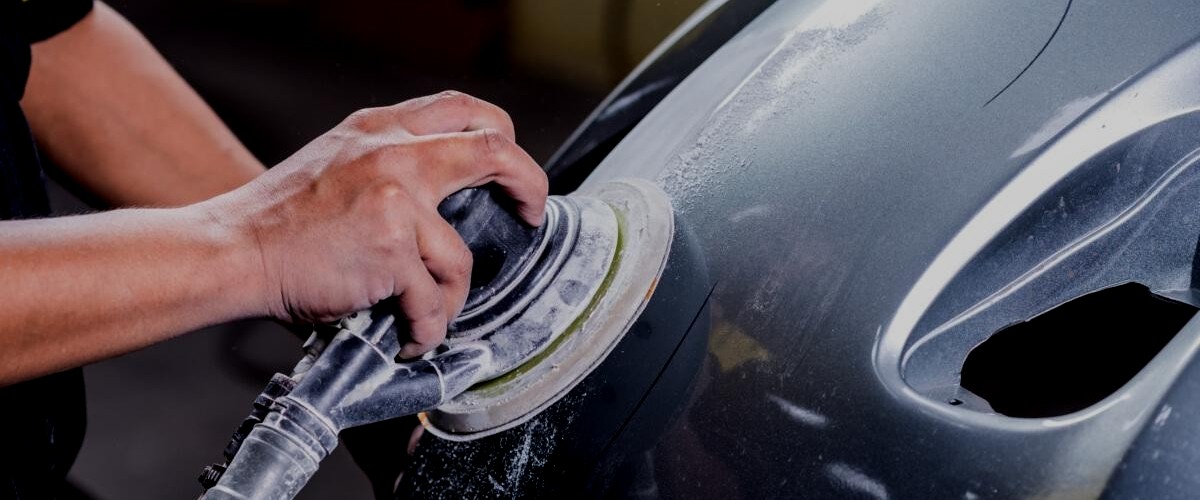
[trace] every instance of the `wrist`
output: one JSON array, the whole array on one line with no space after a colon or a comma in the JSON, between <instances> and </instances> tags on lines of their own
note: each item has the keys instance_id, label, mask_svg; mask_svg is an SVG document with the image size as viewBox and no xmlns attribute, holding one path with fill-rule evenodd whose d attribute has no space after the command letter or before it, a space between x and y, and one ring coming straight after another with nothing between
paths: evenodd
<instances>
[{"instance_id":1,"label":"wrist","mask_svg":"<svg viewBox=\"0 0 1200 500\"><path fill-rule=\"evenodd\" d=\"M218 281L217 293L221 294L227 310L235 314L231 319L270 316L272 311L268 298L271 294L261 245L253 226L235 204L227 202L228 195L178 209L194 222L200 234L213 248L214 264L211 276Z\"/></svg>"}]
</instances>

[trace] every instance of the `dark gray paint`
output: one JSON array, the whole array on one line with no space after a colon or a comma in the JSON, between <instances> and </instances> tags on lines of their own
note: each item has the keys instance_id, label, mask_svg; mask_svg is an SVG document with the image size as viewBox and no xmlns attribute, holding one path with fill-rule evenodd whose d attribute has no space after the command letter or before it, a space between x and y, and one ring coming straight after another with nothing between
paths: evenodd
<instances>
[{"instance_id":1,"label":"dark gray paint","mask_svg":"<svg viewBox=\"0 0 1200 500\"><path fill-rule=\"evenodd\" d=\"M1172 479L1194 484L1194 390L1198 373L1189 366L1200 339L1200 323L1193 321L1129 385L1091 408L1059 418L1017 419L945 404L942 397L967 351L1006 319L1023 319L1075 295L1124 280L1138 280L1185 298L1194 286L1182 246L1195 231L1197 195L1190 156L1200 141L1188 113L1200 107L1200 54L1190 43L1200 32L1200 3L1173 1L1066 1L964 2L831 0L778 2L697 68L628 134L584 184L631 176L656 180L673 199L679 219L690 225L707 261L713 287L707 357L682 406L639 406L630 423L670 414L671 422L648 451L621 455L621 443L646 438L626 428L607 459L633 465L637 488L608 492L613 495L680 498L1095 498L1112 482L1112 494L1122 497ZM1159 202L1179 226L1174 232L1153 217L1133 217L1097 247L1107 252L1138 247L1125 260L1094 259L1038 274L1054 287L1022 286L1019 306L985 313L992 323L939 331L935 327L1024 273L1079 234L1104 226L1128 200ZM1132 160L1146 178L1106 177L1105 154ZM1039 228L1036 216L1055 210L1054 196L1092 199ZM1173 169L1181 173L1164 197L1152 194L1155 176ZM1084 187L1090 182L1114 193L1109 204ZM1046 237L1033 245L1015 244L1022 232ZM1163 466L1160 451L1179 461ZM1154 254L1157 237L1166 250Z\"/></svg>"},{"instance_id":2,"label":"dark gray paint","mask_svg":"<svg viewBox=\"0 0 1200 500\"><path fill-rule=\"evenodd\" d=\"M683 23L619 85L609 95L543 166L551 180L552 193L564 194L575 190L605 155L652 109L689 74L776 0L713 0L706 3Z\"/></svg>"}]
</instances>

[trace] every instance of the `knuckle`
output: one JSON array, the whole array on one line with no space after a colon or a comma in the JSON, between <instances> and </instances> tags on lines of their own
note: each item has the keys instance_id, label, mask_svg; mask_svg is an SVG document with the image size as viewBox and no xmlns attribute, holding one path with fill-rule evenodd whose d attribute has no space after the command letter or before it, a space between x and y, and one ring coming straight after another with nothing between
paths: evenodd
<instances>
[{"instance_id":1,"label":"knuckle","mask_svg":"<svg viewBox=\"0 0 1200 500\"><path fill-rule=\"evenodd\" d=\"M373 220L381 238L390 245L410 244L412 230L411 221L408 215L413 212L413 201L406 189L397 182L385 181L375 183L365 189L361 203L364 210L360 214L369 220ZM406 249L396 247L392 253Z\"/></svg>"},{"instance_id":2,"label":"knuckle","mask_svg":"<svg viewBox=\"0 0 1200 500\"><path fill-rule=\"evenodd\" d=\"M452 90L446 90L432 96L430 103L431 111L445 117L458 116L470 116L479 105L479 100L467 94Z\"/></svg>"},{"instance_id":3,"label":"knuckle","mask_svg":"<svg viewBox=\"0 0 1200 500\"><path fill-rule=\"evenodd\" d=\"M488 107L494 112L497 118L507 126L512 127L513 123L511 116L507 111L500 107L496 105L488 103Z\"/></svg>"},{"instance_id":4,"label":"knuckle","mask_svg":"<svg viewBox=\"0 0 1200 500\"><path fill-rule=\"evenodd\" d=\"M498 112L500 117L503 121L510 129L515 128L515 125L509 113L501 108L497 107Z\"/></svg>"},{"instance_id":5,"label":"knuckle","mask_svg":"<svg viewBox=\"0 0 1200 500\"><path fill-rule=\"evenodd\" d=\"M410 321L414 324L411 334L413 340L423 344L435 343L439 342L444 334L446 323L446 319L442 311L443 307L440 300L429 300L414 307L415 311L406 311Z\"/></svg>"},{"instance_id":6,"label":"knuckle","mask_svg":"<svg viewBox=\"0 0 1200 500\"><path fill-rule=\"evenodd\" d=\"M479 133L479 137L478 142L481 154L485 156L495 156L502 155L506 150L505 143L507 142L503 135L498 131L494 129L482 129Z\"/></svg>"},{"instance_id":7,"label":"knuckle","mask_svg":"<svg viewBox=\"0 0 1200 500\"><path fill-rule=\"evenodd\" d=\"M469 95L459 91L453 90L443 90L434 96L434 101L439 103L460 104L469 104L473 102L474 98Z\"/></svg>"},{"instance_id":8,"label":"knuckle","mask_svg":"<svg viewBox=\"0 0 1200 500\"><path fill-rule=\"evenodd\" d=\"M448 272L454 279L465 282L469 279L473 268L473 256L469 249L464 245L458 245L455 250L449 252L446 258L447 262Z\"/></svg>"},{"instance_id":9,"label":"knuckle","mask_svg":"<svg viewBox=\"0 0 1200 500\"><path fill-rule=\"evenodd\" d=\"M374 108L363 108L353 112L342 122L348 127L362 131L368 131L373 129L375 125L377 113Z\"/></svg>"},{"instance_id":10,"label":"knuckle","mask_svg":"<svg viewBox=\"0 0 1200 500\"><path fill-rule=\"evenodd\" d=\"M375 233L377 238L376 242L380 254L384 259L388 263L395 261L401 261L409 259L411 253L409 241L411 239L407 231L397 224L393 224L385 223L384 227Z\"/></svg>"},{"instance_id":11,"label":"knuckle","mask_svg":"<svg viewBox=\"0 0 1200 500\"><path fill-rule=\"evenodd\" d=\"M549 192L549 180L544 170L538 168L536 174L537 183L536 186L539 196L544 198Z\"/></svg>"},{"instance_id":12,"label":"knuckle","mask_svg":"<svg viewBox=\"0 0 1200 500\"><path fill-rule=\"evenodd\" d=\"M407 194L404 188L397 182L389 180L381 180L368 187L367 192L369 199L373 202L387 204L384 206L393 206L406 201Z\"/></svg>"},{"instance_id":13,"label":"knuckle","mask_svg":"<svg viewBox=\"0 0 1200 500\"><path fill-rule=\"evenodd\" d=\"M406 114L414 112L428 105L432 98L431 96L423 96L402 101L385 107L401 114Z\"/></svg>"}]
</instances>

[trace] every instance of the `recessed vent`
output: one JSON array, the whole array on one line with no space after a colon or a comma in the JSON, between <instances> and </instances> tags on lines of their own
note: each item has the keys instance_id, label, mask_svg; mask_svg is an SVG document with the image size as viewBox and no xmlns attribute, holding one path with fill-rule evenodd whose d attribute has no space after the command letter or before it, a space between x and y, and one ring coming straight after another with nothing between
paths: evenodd
<instances>
[{"instance_id":1,"label":"recessed vent","mask_svg":"<svg viewBox=\"0 0 1200 500\"><path fill-rule=\"evenodd\" d=\"M987 401L996 412L1007 416L1036 418L1065 415L1091 406L1116 391L1137 374L1181 329L1197 311L1196 307L1167 299L1152 293L1144 285L1129 283L1085 295L1029 320L1003 329L972 350L962 366L961 386Z\"/></svg>"}]
</instances>

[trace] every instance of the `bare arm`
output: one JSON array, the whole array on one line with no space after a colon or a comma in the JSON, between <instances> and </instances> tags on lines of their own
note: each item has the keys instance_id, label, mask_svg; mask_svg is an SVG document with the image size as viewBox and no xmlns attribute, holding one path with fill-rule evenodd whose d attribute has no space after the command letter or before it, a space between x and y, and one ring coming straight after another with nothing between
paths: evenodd
<instances>
[{"instance_id":1,"label":"bare arm","mask_svg":"<svg viewBox=\"0 0 1200 500\"><path fill-rule=\"evenodd\" d=\"M97 2L93 12L67 31L33 46L30 77L22 105L40 147L76 181L115 206L177 206L206 199L244 184L262 172L263 167L230 132L199 96L189 87L133 26L104 3Z\"/></svg>"},{"instance_id":2,"label":"bare arm","mask_svg":"<svg viewBox=\"0 0 1200 500\"><path fill-rule=\"evenodd\" d=\"M199 210L191 207L176 209L137 209L61 218L0 223L0 343L0 385L68 368L144 347L173 334L231 319L262 314L262 295L257 278L255 247L241 240L237 232L219 224Z\"/></svg>"},{"instance_id":3,"label":"bare arm","mask_svg":"<svg viewBox=\"0 0 1200 500\"><path fill-rule=\"evenodd\" d=\"M542 220L547 186L544 172L513 142L512 122L499 108L462 94L450 93L359 112L250 183L213 199L181 208L133 209L56 219L0 222L0 386L127 352L202 326L241 317L270 315L285 320L328 320L394 298L407 318L412 338L401 353L411 357L427 351L442 341L447 323L461 309L466 296L472 257L463 242L435 210L440 200L464 187L497 182L517 201L520 214L532 225Z\"/></svg>"}]
</instances>

